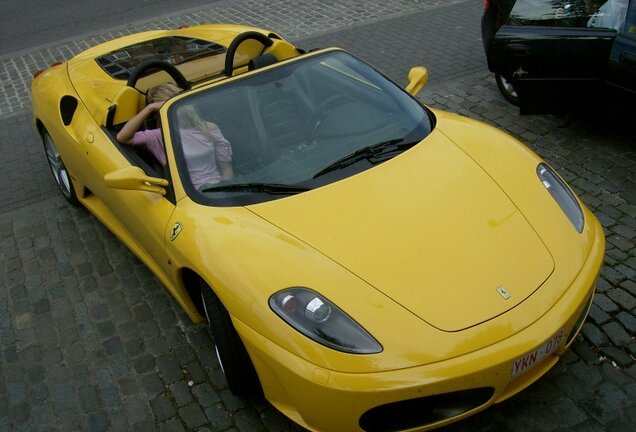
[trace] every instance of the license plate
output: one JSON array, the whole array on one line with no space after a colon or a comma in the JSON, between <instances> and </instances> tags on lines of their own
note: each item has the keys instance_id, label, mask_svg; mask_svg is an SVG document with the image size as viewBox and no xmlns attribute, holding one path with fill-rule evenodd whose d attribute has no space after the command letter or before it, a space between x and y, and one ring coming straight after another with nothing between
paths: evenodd
<instances>
[{"instance_id":1,"label":"license plate","mask_svg":"<svg viewBox=\"0 0 636 432\"><path fill-rule=\"evenodd\" d=\"M560 347L564 339L564 331L562 329L541 346L533 351L513 361L511 371L512 378L513 377L517 376L529 370Z\"/></svg>"}]
</instances>

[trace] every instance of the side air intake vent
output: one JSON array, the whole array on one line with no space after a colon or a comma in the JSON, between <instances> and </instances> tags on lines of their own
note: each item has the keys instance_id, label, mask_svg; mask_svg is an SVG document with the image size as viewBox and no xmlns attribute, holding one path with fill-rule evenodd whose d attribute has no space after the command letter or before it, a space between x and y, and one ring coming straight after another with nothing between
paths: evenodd
<instances>
[{"instance_id":1,"label":"side air intake vent","mask_svg":"<svg viewBox=\"0 0 636 432\"><path fill-rule=\"evenodd\" d=\"M73 97L68 95L61 98L60 104L60 111L61 117L65 126L69 126L71 123L75 112L78 105L78 101Z\"/></svg>"}]
</instances>

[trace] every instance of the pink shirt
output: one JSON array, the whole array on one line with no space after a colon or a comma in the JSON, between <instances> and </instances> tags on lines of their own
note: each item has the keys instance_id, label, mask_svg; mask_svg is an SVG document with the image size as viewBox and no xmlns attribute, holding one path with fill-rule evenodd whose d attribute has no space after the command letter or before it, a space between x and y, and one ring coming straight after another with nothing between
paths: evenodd
<instances>
[{"instance_id":1,"label":"pink shirt","mask_svg":"<svg viewBox=\"0 0 636 432\"><path fill-rule=\"evenodd\" d=\"M231 146L218 127L211 127L207 133L192 129L181 130L181 143L192 183L197 188L205 184L212 184L217 183L223 178L216 162L231 162L232 152ZM157 159L162 165L166 166L166 159L160 128L135 132L132 141L132 145L144 145Z\"/></svg>"}]
</instances>

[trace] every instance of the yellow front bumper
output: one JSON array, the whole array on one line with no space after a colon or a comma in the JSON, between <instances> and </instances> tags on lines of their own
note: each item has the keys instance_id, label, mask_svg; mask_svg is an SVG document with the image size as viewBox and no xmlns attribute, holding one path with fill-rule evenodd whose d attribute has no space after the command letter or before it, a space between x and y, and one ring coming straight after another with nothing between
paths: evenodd
<instances>
[{"instance_id":1,"label":"yellow front bumper","mask_svg":"<svg viewBox=\"0 0 636 432\"><path fill-rule=\"evenodd\" d=\"M356 374L325 370L279 347L239 321L234 321L257 370L267 399L284 414L299 424L313 431L333 432L365 430L359 424L361 416L369 410L382 405L440 394L478 388L492 388L492 398L449 418L407 429L394 429L414 431L427 430L453 422L478 412L517 393L531 384L548 371L569 346L578 332L589 309L604 255L604 240L602 228L593 217L596 233L592 248L583 267L567 291L551 309L531 325L509 338L468 354L435 363L405 369ZM565 337L560 348L524 373L513 378L511 372L513 362L538 347L536 340L546 341L560 330L564 330Z\"/></svg>"}]
</instances>

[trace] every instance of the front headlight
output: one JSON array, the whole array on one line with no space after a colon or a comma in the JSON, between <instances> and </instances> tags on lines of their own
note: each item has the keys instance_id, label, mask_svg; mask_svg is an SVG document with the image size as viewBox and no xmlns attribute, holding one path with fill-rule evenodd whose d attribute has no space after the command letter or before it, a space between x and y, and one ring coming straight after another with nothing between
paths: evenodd
<instances>
[{"instance_id":1,"label":"front headlight","mask_svg":"<svg viewBox=\"0 0 636 432\"><path fill-rule=\"evenodd\" d=\"M559 205L574 226L577 232L581 233L584 225L584 218L582 210L576 198L564 182L556 173L554 170L544 163L540 163L537 168L537 173L544 186Z\"/></svg>"},{"instance_id":2,"label":"front headlight","mask_svg":"<svg viewBox=\"0 0 636 432\"><path fill-rule=\"evenodd\" d=\"M274 312L295 329L315 341L330 348L343 352L358 354L368 354L382 352L382 347L371 335L352 319L324 297L309 289L300 287L293 287L281 291L271 296L269 300L270 306Z\"/></svg>"}]
</instances>

